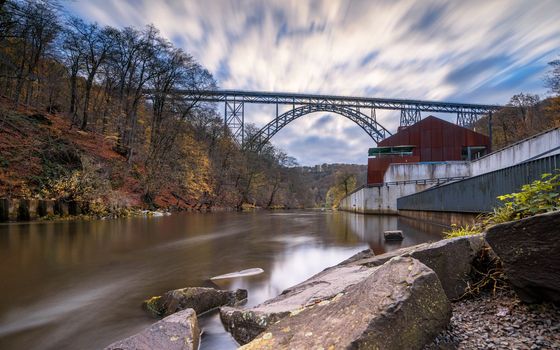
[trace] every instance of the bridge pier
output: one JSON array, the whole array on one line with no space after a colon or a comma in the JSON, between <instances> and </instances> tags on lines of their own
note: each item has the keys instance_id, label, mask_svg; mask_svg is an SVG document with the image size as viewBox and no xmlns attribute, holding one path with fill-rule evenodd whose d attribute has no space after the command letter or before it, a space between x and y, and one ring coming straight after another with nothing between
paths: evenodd
<instances>
[{"instance_id":1,"label":"bridge pier","mask_svg":"<svg viewBox=\"0 0 560 350\"><path fill-rule=\"evenodd\" d=\"M474 125L478 119L478 114L474 112L470 111L461 111L457 112L457 125L468 128L473 129Z\"/></svg>"},{"instance_id":2,"label":"bridge pier","mask_svg":"<svg viewBox=\"0 0 560 350\"><path fill-rule=\"evenodd\" d=\"M421 113L420 109L415 107L416 108L405 108L401 109L400 126L410 126L420 121L421 119Z\"/></svg>"},{"instance_id":3,"label":"bridge pier","mask_svg":"<svg viewBox=\"0 0 560 350\"><path fill-rule=\"evenodd\" d=\"M245 136L244 125L244 100L237 100L235 95L232 99L225 98L224 115L224 125L227 131L228 127L234 139L241 145L243 145Z\"/></svg>"}]
</instances>

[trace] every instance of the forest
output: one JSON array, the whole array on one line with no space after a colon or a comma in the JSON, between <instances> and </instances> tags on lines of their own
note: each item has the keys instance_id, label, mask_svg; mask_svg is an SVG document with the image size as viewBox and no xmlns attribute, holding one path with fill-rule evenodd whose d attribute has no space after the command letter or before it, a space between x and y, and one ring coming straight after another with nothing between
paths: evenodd
<instances>
[{"instance_id":1,"label":"forest","mask_svg":"<svg viewBox=\"0 0 560 350\"><path fill-rule=\"evenodd\" d=\"M312 185L316 178L313 171L297 166L296 160L268 143L258 152L241 148L229 132L214 105L196 102L196 91L217 88L217 83L211 74L187 52L175 46L153 26L142 28L117 28L90 23L63 14L57 1L9 0L0 3L0 196L86 201L94 204L100 212L128 206L205 209L219 207L240 209L244 207L289 208L324 206L328 189L336 179L352 176L342 164L320 174L329 180ZM188 99L176 92L180 90L195 91L195 98Z\"/></svg>"}]
</instances>

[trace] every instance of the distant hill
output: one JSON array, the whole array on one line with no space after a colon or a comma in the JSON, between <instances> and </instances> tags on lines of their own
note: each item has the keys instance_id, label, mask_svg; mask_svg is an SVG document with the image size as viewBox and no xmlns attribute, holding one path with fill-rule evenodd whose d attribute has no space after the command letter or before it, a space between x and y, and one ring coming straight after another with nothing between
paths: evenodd
<instances>
[{"instance_id":1,"label":"distant hill","mask_svg":"<svg viewBox=\"0 0 560 350\"><path fill-rule=\"evenodd\" d=\"M355 175L357 187L366 183L367 171L367 165L351 164L325 164L313 166L306 166L300 167L302 174L302 180L309 189L310 200L317 206L323 206L326 200L326 195L330 188L336 185L337 177L341 174L346 174Z\"/></svg>"}]
</instances>

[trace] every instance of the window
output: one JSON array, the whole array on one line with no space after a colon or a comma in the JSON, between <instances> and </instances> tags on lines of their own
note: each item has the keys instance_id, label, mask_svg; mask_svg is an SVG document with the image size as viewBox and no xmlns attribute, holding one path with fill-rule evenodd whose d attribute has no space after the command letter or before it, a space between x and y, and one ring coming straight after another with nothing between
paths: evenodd
<instances>
[{"instance_id":1,"label":"window","mask_svg":"<svg viewBox=\"0 0 560 350\"><path fill-rule=\"evenodd\" d=\"M486 153L486 146L466 146L462 147L462 153L461 155L463 160L471 161L479 158L485 155Z\"/></svg>"}]
</instances>

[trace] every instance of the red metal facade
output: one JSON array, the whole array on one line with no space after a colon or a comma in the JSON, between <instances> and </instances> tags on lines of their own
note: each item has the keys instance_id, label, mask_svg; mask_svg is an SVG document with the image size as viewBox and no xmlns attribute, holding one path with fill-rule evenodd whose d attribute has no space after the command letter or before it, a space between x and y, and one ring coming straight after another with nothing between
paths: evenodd
<instances>
[{"instance_id":1,"label":"red metal facade","mask_svg":"<svg viewBox=\"0 0 560 350\"><path fill-rule=\"evenodd\" d=\"M383 176L390 163L397 163L418 161L422 162L437 161L453 161L462 160L462 152L464 147L483 146L490 152L490 142L488 137L470 130L432 116L428 116L417 123L406 128L401 129L395 134L379 142L378 147L389 146L394 146L411 145L415 146L413 153L413 157L418 160L403 160L408 157L372 158L368 159L368 184L383 183Z\"/></svg>"}]
</instances>

